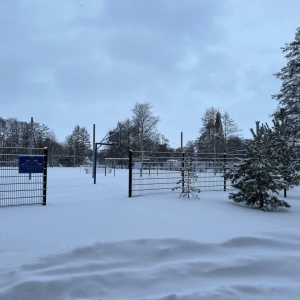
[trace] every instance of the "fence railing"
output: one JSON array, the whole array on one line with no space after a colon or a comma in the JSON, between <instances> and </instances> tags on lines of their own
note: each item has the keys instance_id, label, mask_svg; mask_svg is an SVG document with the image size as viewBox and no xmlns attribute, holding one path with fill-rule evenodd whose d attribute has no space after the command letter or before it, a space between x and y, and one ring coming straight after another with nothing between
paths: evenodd
<instances>
[{"instance_id":1,"label":"fence railing","mask_svg":"<svg viewBox=\"0 0 300 300\"><path fill-rule=\"evenodd\" d=\"M224 191L233 189L230 181L224 179L224 175L228 167L233 165L240 158L244 158L243 154L210 153L196 154L172 152L152 153L133 151L129 151L129 197L146 194L169 192L178 185L178 182L184 177L184 163L188 161L195 171L197 176L197 181L193 182L193 186L203 191Z\"/></svg>"},{"instance_id":2,"label":"fence railing","mask_svg":"<svg viewBox=\"0 0 300 300\"><path fill-rule=\"evenodd\" d=\"M8 148L0 148L0 207L9 206L26 205L39 204L46 205L47 177L47 148Z\"/></svg>"}]
</instances>

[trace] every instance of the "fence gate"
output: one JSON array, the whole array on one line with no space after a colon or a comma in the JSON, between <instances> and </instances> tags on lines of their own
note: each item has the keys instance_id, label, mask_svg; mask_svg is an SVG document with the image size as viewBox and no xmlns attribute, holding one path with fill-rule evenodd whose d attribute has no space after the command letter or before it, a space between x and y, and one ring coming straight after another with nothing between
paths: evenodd
<instances>
[{"instance_id":1,"label":"fence gate","mask_svg":"<svg viewBox=\"0 0 300 300\"><path fill-rule=\"evenodd\" d=\"M198 180L193 185L203 191L224 191L233 189L229 180L225 180L224 175L228 167L234 165L232 164L245 155L220 153L200 153L196 154L175 152L171 152L155 153L147 152L129 151L129 197L146 194L168 192L178 185L178 181L185 175L186 162L195 169Z\"/></svg>"},{"instance_id":2,"label":"fence gate","mask_svg":"<svg viewBox=\"0 0 300 300\"><path fill-rule=\"evenodd\" d=\"M0 148L0 207L9 206L28 205L39 204L46 205L47 175L47 148L6 148Z\"/></svg>"}]
</instances>

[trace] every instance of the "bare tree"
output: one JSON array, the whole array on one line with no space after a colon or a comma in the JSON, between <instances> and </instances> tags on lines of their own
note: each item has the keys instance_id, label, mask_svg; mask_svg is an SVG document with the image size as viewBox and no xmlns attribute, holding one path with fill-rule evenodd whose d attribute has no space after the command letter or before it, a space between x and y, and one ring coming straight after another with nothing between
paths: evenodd
<instances>
[{"instance_id":1,"label":"bare tree","mask_svg":"<svg viewBox=\"0 0 300 300\"><path fill-rule=\"evenodd\" d=\"M150 103L144 102L146 103L136 103L133 109L132 108L133 116L133 125L136 131L136 133L138 137L138 142L140 150L142 153L144 150L144 144L146 140L151 140L151 139L155 134L157 125L160 120L160 118L153 115L151 111L152 107Z\"/></svg>"},{"instance_id":2,"label":"bare tree","mask_svg":"<svg viewBox=\"0 0 300 300\"><path fill-rule=\"evenodd\" d=\"M201 128L200 129L200 134L206 133L208 130L209 124L214 124L214 121L218 112L218 110L212 106L213 107L209 107L211 108L206 109L201 119L203 124Z\"/></svg>"},{"instance_id":3,"label":"bare tree","mask_svg":"<svg viewBox=\"0 0 300 300\"><path fill-rule=\"evenodd\" d=\"M226 112L222 115L223 131L225 146L225 152L227 152L227 145L228 139L233 137L237 136L237 133L241 131L240 130L234 120L230 117L229 113L225 111Z\"/></svg>"}]
</instances>

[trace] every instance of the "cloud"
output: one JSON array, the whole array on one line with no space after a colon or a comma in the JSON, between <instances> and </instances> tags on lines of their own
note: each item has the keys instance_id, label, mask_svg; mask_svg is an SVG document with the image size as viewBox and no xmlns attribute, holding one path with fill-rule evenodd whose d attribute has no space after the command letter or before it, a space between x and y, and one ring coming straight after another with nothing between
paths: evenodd
<instances>
[{"instance_id":1,"label":"cloud","mask_svg":"<svg viewBox=\"0 0 300 300\"><path fill-rule=\"evenodd\" d=\"M17 0L0 2L0 31L2 44L0 51L0 101L3 106L1 117L15 117L21 120L27 120L33 115L38 122L44 123L56 132L61 141L70 133L76 124L90 128L92 123L97 123L104 134L118 122L131 116L131 110L136 102L150 102L153 106L153 114L161 116L160 131L175 145L181 130L186 132L186 139L195 139L198 135L201 117L206 108L213 106L229 113L246 132L256 119L266 120L276 106L275 102L270 100L271 95L278 91L279 84L273 76L285 62L280 49L285 43L293 40L298 21L299 2L295 0L283 1L258 0L248 1L218 0L208 1L190 0L183 2L179 0L102 0L81 0L50 1Z\"/></svg>"}]
</instances>

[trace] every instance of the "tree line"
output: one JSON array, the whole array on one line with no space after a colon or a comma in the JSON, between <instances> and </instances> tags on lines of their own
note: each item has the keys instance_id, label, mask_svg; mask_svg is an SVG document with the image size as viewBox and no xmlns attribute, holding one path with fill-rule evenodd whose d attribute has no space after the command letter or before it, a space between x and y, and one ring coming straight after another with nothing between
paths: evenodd
<instances>
[{"instance_id":1,"label":"tree line","mask_svg":"<svg viewBox=\"0 0 300 300\"><path fill-rule=\"evenodd\" d=\"M153 115L151 103L136 103L132 110L132 117L118 122L116 126L111 129L111 132L119 132L119 140L118 145L104 149L100 153L101 158L108 157L112 157L123 158L128 156L128 150L154 152L180 152L182 148L172 148L169 143L169 140L161 133L156 129L161 117ZM202 119L202 126L199 131L199 136L193 141L188 141L183 150L192 153L213 153L228 151L235 154L237 150L243 149L245 141L238 135L240 131L234 121L226 111L222 117L220 112L213 107L206 109ZM207 127L208 121L211 127Z\"/></svg>"},{"instance_id":2,"label":"tree line","mask_svg":"<svg viewBox=\"0 0 300 300\"><path fill-rule=\"evenodd\" d=\"M4 119L0 117L0 146L5 147L22 147L27 148L31 147L38 148L48 147L49 151L50 164L55 165L73 166L83 164L87 156L91 161L93 156L91 140L91 136L86 128L76 125L71 133L66 137L64 142L61 143L57 141L54 131L50 129L47 125L36 122L33 123L20 121L14 118ZM117 123L110 131L119 133L118 145L110 147L103 147L99 154L100 159L106 157L117 157L122 158L127 157L130 149L138 151L159 152L169 152L182 151L179 148L175 149L171 147L168 139L161 133L157 130L157 126L160 121L160 117L154 115L151 104L147 102L142 103L136 103L133 108L131 117ZM237 134L239 130L236 124L226 111L222 117L220 112L213 107L207 109L202 117L202 126L199 130L199 136L193 141L187 141L184 151L195 152L222 152L226 151L233 152L243 148L243 140Z\"/></svg>"},{"instance_id":3,"label":"tree line","mask_svg":"<svg viewBox=\"0 0 300 300\"><path fill-rule=\"evenodd\" d=\"M28 122L20 121L15 118L11 118L5 119L0 116L0 147L40 148L48 147L50 160L49 163L55 165L77 165L81 164L86 156L91 156L92 154L90 136L86 128L76 125L72 133L68 135L63 143L57 141L54 131L49 129L47 125L36 122Z\"/></svg>"}]
</instances>

